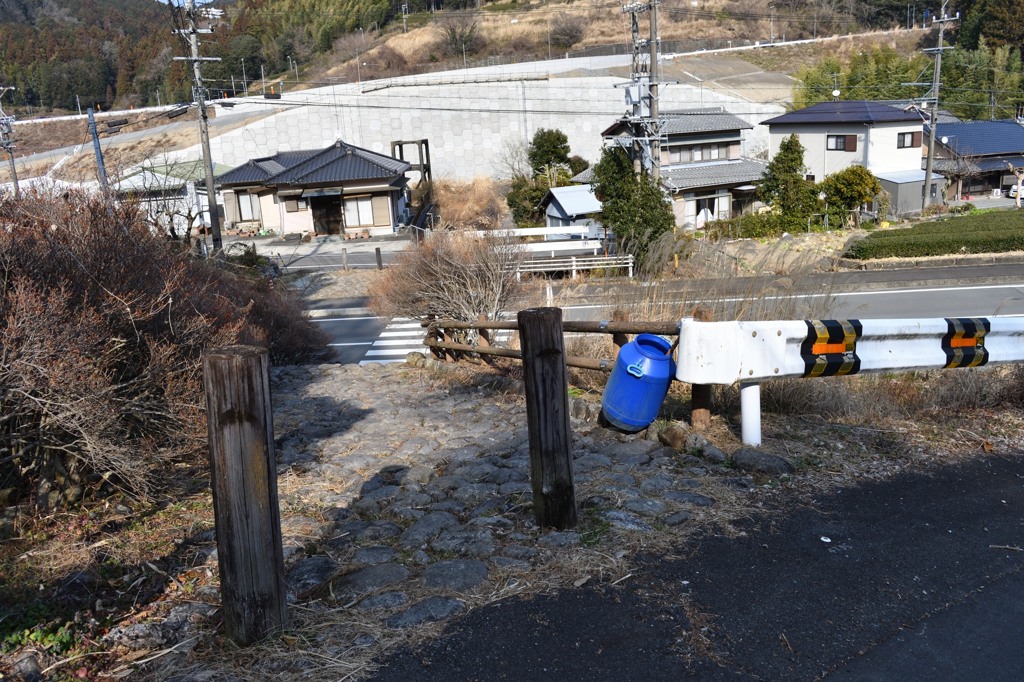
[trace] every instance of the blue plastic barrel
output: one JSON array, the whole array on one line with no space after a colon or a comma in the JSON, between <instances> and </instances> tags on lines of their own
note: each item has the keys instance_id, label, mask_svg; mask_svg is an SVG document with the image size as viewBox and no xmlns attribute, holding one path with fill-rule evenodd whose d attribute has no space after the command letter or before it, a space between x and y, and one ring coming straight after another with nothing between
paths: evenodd
<instances>
[{"instance_id":1,"label":"blue plastic barrel","mask_svg":"<svg viewBox=\"0 0 1024 682\"><path fill-rule=\"evenodd\" d=\"M652 334L641 334L621 349L602 396L602 410L607 421L620 429L630 432L640 431L650 425L656 418L664 401L671 379L675 374L675 364L670 354L671 344L663 338Z\"/></svg>"}]
</instances>

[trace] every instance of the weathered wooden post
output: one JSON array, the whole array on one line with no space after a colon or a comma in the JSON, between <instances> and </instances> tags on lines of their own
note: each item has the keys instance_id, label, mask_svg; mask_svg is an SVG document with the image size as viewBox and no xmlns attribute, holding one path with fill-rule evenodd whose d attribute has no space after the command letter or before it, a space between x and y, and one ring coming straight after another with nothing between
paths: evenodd
<instances>
[{"instance_id":1,"label":"weathered wooden post","mask_svg":"<svg viewBox=\"0 0 1024 682\"><path fill-rule=\"evenodd\" d=\"M518 312L518 320L524 375L534 512L536 523L542 527L554 527L560 530L577 526L577 515L572 466L570 419L568 401L568 383L562 325L562 311L558 308L534 308Z\"/></svg>"},{"instance_id":2,"label":"weathered wooden post","mask_svg":"<svg viewBox=\"0 0 1024 682\"><path fill-rule=\"evenodd\" d=\"M381 249L379 246L375 248L376 261L378 270L383 270L383 265Z\"/></svg>"},{"instance_id":3,"label":"weathered wooden post","mask_svg":"<svg viewBox=\"0 0 1024 682\"><path fill-rule=\"evenodd\" d=\"M712 389L711 385L701 385L693 384L691 388L691 424L694 428L703 429L709 428L711 421ZM705 306L699 305L692 312L693 318L698 321L707 322L713 321L714 317L712 310Z\"/></svg>"},{"instance_id":4,"label":"weathered wooden post","mask_svg":"<svg viewBox=\"0 0 1024 682\"><path fill-rule=\"evenodd\" d=\"M612 334L612 339L614 346L614 358L617 358L618 354L622 347L629 343L629 335L621 332L616 332ZM612 322L628 322L630 317L628 311L617 307L613 312L612 317Z\"/></svg>"},{"instance_id":5,"label":"weathered wooden post","mask_svg":"<svg viewBox=\"0 0 1024 682\"><path fill-rule=\"evenodd\" d=\"M286 591L276 479L276 470L267 353L265 349L249 346L232 346L208 351L203 356L212 483L223 612L227 635L239 645L247 645L287 626Z\"/></svg>"}]
</instances>

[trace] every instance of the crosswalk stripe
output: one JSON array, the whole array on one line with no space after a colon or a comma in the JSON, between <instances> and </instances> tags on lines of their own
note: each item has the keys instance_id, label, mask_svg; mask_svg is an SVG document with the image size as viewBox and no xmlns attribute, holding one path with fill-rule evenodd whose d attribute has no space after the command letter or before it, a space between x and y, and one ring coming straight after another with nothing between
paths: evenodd
<instances>
[{"instance_id":1,"label":"crosswalk stripe","mask_svg":"<svg viewBox=\"0 0 1024 682\"><path fill-rule=\"evenodd\" d=\"M405 362L407 354L411 352L427 353L428 349L423 343L425 329L416 321L403 318L394 318L378 336L359 364L379 363L383 364L399 362ZM491 333L495 343L506 343L513 335L513 330L497 330Z\"/></svg>"}]
</instances>

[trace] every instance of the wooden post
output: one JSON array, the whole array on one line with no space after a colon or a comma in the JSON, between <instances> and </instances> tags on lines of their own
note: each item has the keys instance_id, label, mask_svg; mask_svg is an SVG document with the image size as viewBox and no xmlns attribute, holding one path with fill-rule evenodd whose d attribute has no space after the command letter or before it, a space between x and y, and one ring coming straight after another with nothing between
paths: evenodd
<instances>
[{"instance_id":1,"label":"wooden post","mask_svg":"<svg viewBox=\"0 0 1024 682\"><path fill-rule=\"evenodd\" d=\"M560 530L577 526L577 515L572 466L570 419L568 400L568 381L565 357L561 308L535 308L518 312L518 321L523 362L534 513L536 523L542 527L553 527Z\"/></svg>"},{"instance_id":2,"label":"wooden post","mask_svg":"<svg viewBox=\"0 0 1024 682\"><path fill-rule=\"evenodd\" d=\"M710 385L696 385L691 385L691 425L697 429L706 429L710 427L711 421L712 389ZM699 305L692 312L693 318L698 321L711 322L714 318L712 310L705 306Z\"/></svg>"},{"instance_id":3,"label":"wooden post","mask_svg":"<svg viewBox=\"0 0 1024 682\"><path fill-rule=\"evenodd\" d=\"M203 358L213 495L223 611L227 635L239 645L248 645L287 626L286 592L277 489L267 350L250 346L233 346L204 352Z\"/></svg>"},{"instance_id":4,"label":"wooden post","mask_svg":"<svg viewBox=\"0 0 1024 682\"><path fill-rule=\"evenodd\" d=\"M347 248L342 248L342 254L343 270L349 270L349 264Z\"/></svg>"},{"instance_id":5,"label":"wooden post","mask_svg":"<svg viewBox=\"0 0 1024 682\"><path fill-rule=\"evenodd\" d=\"M621 332L612 333L612 340L614 345L613 358L617 358L618 354L622 347L629 343L629 335ZM617 322L629 322L629 312L620 308L616 308L613 312L612 317L612 321Z\"/></svg>"},{"instance_id":6,"label":"wooden post","mask_svg":"<svg viewBox=\"0 0 1024 682\"><path fill-rule=\"evenodd\" d=\"M489 330L482 328L478 330L478 345L485 348L491 346ZM488 321L488 316L485 314L479 314L477 318L477 322L484 323Z\"/></svg>"},{"instance_id":7,"label":"wooden post","mask_svg":"<svg viewBox=\"0 0 1024 682\"><path fill-rule=\"evenodd\" d=\"M376 247L375 249L376 261L378 270L382 270L383 268L382 255L380 247Z\"/></svg>"}]
</instances>

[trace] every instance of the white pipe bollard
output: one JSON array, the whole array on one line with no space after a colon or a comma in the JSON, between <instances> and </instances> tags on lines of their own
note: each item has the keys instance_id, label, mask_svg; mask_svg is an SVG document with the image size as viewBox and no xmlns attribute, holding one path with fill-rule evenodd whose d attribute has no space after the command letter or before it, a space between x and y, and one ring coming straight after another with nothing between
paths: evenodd
<instances>
[{"instance_id":1,"label":"white pipe bollard","mask_svg":"<svg viewBox=\"0 0 1024 682\"><path fill-rule=\"evenodd\" d=\"M760 383L740 383L741 427L741 435L742 441L745 445L756 446L761 445L761 416L760 393Z\"/></svg>"},{"instance_id":2,"label":"white pipe bollard","mask_svg":"<svg viewBox=\"0 0 1024 682\"><path fill-rule=\"evenodd\" d=\"M551 283L546 283L546 305L549 307L553 307L553 291Z\"/></svg>"}]
</instances>

